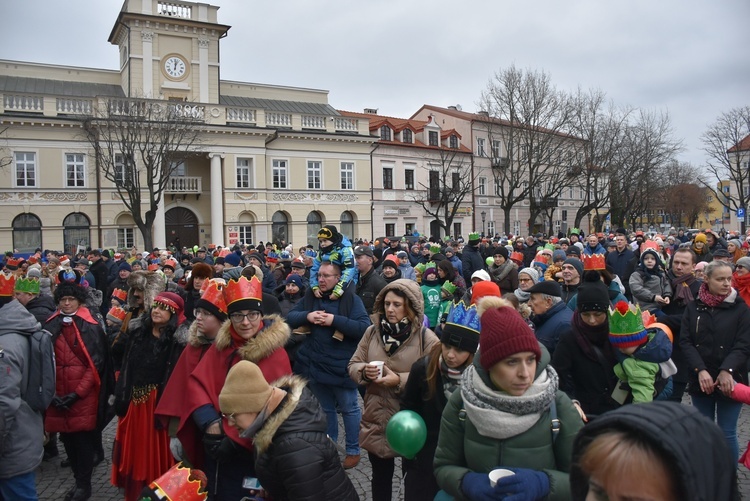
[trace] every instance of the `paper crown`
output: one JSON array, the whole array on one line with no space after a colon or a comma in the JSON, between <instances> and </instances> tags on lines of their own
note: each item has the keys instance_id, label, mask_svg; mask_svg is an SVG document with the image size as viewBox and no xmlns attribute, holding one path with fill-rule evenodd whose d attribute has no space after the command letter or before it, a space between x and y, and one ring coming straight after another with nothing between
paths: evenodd
<instances>
[{"instance_id":1,"label":"paper crown","mask_svg":"<svg viewBox=\"0 0 750 501\"><path fill-rule=\"evenodd\" d=\"M462 328L474 331L478 333L480 332L480 319L477 310L476 304L467 305L463 300L454 305L449 314L446 321L446 325L450 324L462 327Z\"/></svg>"},{"instance_id":2,"label":"paper crown","mask_svg":"<svg viewBox=\"0 0 750 501\"><path fill-rule=\"evenodd\" d=\"M570 235L580 235L581 231L580 229L576 228L572 228L570 231Z\"/></svg>"},{"instance_id":3,"label":"paper crown","mask_svg":"<svg viewBox=\"0 0 750 501\"><path fill-rule=\"evenodd\" d=\"M585 271L594 270L606 270L605 255L603 254L585 255L585 253L582 257L584 268Z\"/></svg>"},{"instance_id":4,"label":"paper crown","mask_svg":"<svg viewBox=\"0 0 750 501\"><path fill-rule=\"evenodd\" d=\"M8 257L5 264L7 268L14 271L18 269L24 260L25 259L21 258Z\"/></svg>"},{"instance_id":5,"label":"paper crown","mask_svg":"<svg viewBox=\"0 0 750 501\"><path fill-rule=\"evenodd\" d=\"M219 256L217 257L222 257L222 258L226 257L231 251L229 250L231 249L225 248L220 251L219 252Z\"/></svg>"},{"instance_id":6,"label":"paper crown","mask_svg":"<svg viewBox=\"0 0 750 501\"><path fill-rule=\"evenodd\" d=\"M305 256L309 257L314 258L317 256L317 252L315 250L311 249L307 249L305 252Z\"/></svg>"},{"instance_id":7,"label":"paper crown","mask_svg":"<svg viewBox=\"0 0 750 501\"><path fill-rule=\"evenodd\" d=\"M421 262L419 263L417 263L414 267L414 269L420 273L424 273L424 272L426 268L426 264Z\"/></svg>"},{"instance_id":8,"label":"paper crown","mask_svg":"<svg viewBox=\"0 0 750 501\"><path fill-rule=\"evenodd\" d=\"M127 291L122 289L116 288L115 288L112 293L112 294L111 298L116 299L122 304L124 304L127 300Z\"/></svg>"},{"instance_id":9,"label":"paper crown","mask_svg":"<svg viewBox=\"0 0 750 501\"><path fill-rule=\"evenodd\" d=\"M479 233L477 232L473 232L469 234L469 240L470 242L475 241L479 241L480 239L481 238Z\"/></svg>"},{"instance_id":10,"label":"paper crown","mask_svg":"<svg viewBox=\"0 0 750 501\"><path fill-rule=\"evenodd\" d=\"M115 306L110 309L107 314L107 319L117 323L123 323L127 313L124 309L118 306Z\"/></svg>"},{"instance_id":11,"label":"paper crown","mask_svg":"<svg viewBox=\"0 0 750 501\"><path fill-rule=\"evenodd\" d=\"M0 272L0 297L6 297L13 296L14 292L16 279L14 274L7 274L4 272Z\"/></svg>"},{"instance_id":12,"label":"paper crown","mask_svg":"<svg viewBox=\"0 0 750 501\"><path fill-rule=\"evenodd\" d=\"M510 254L510 260L514 261L517 263L523 263L524 259L524 255L520 252L515 251Z\"/></svg>"},{"instance_id":13,"label":"paper crown","mask_svg":"<svg viewBox=\"0 0 750 501\"><path fill-rule=\"evenodd\" d=\"M187 468L181 461L175 465L157 479L151 482L146 490L150 491L147 499L152 500L160 500L164 499L186 501L202 501L207 499L207 479L205 474L200 470Z\"/></svg>"},{"instance_id":14,"label":"paper crown","mask_svg":"<svg viewBox=\"0 0 750 501\"><path fill-rule=\"evenodd\" d=\"M658 322L656 316L648 311L644 311L642 314L642 318L644 326L647 330L656 329L660 329L665 332L670 341L670 342L674 343L674 338L673 333L670 327L662 323Z\"/></svg>"},{"instance_id":15,"label":"paper crown","mask_svg":"<svg viewBox=\"0 0 750 501\"><path fill-rule=\"evenodd\" d=\"M231 305L239 301L246 300L254 300L260 302L262 301L262 286L258 278L254 276L249 280L242 275L238 280L230 280L228 284L224 287L223 292L225 303L227 307L227 311L230 309Z\"/></svg>"},{"instance_id":16,"label":"paper crown","mask_svg":"<svg viewBox=\"0 0 750 501\"><path fill-rule=\"evenodd\" d=\"M274 264L278 263L279 259L279 255L275 252L274 251L270 251L266 256L266 263L269 264Z\"/></svg>"},{"instance_id":17,"label":"paper crown","mask_svg":"<svg viewBox=\"0 0 750 501\"><path fill-rule=\"evenodd\" d=\"M659 250L659 246L655 241L651 240L646 240L648 241L645 241L641 244L640 249L641 253L645 252L646 250L651 249L657 252L657 254Z\"/></svg>"},{"instance_id":18,"label":"paper crown","mask_svg":"<svg viewBox=\"0 0 750 501\"><path fill-rule=\"evenodd\" d=\"M171 258L164 261L163 267L169 267L173 269L171 270L176 270L177 268L177 261L174 259Z\"/></svg>"},{"instance_id":19,"label":"paper crown","mask_svg":"<svg viewBox=\"0 0 750 501\"><path fill-rule=\"evenodd\" d=\"M452 283L448 280L447 280L442 284L441 288L450 294L454 294L457 288L457 286Z\"/></svg>"},{"instance_id":20,"label":"paper crown","mask_svg":"<svg viewBox=\"0 0 750 501\"><path fill-rule=\"evenodd\" d=\"M549 250L553 252L556 250L555 247L555 245L550 243L548 243L544 245L544 249L547 250Z\"/></svg>"},{"instance_id":21,"label":"paper crown","mask_svg":"<svg viewBox=\"0 0 750 501\"><path fill-rule=\"evenodd\" d=\"M432 254L436 254L440 252L441 248L439 245L435 244L432 244L429 249Z\"/></svg>"},{"instance_id":22,"label":"paper crown","mask_svg":"<svg viewBox=\"0 0 750 501\"><path fill-rule=\"evenodd\" d=\"M224 289L226 285L223 279L213 279L204 281L200 291L201 295L200 299L208 302L214 305L219 311L225 315L227 314L227 304L224 295Z\"/></svg>"},{"instance_id":23,"label":"paper crown","mask_svg":"<svg viewBox=\"0 0 750 501\"><path fill-rule=\"evenodd\" d=\"M620 301L616 304L614 309L609 308L609 338L611 343L619 348L625 348L639 346L647 335L647 333L644 327L642 313L639 306L635 306L624 301Z\"/></svg>"},{"instance_id":24,"label":"paper crown","mask_svg":"<svg viewBox=\"0 0 750 501\"><path fill-rule=\"evenodd\" d=\"M160 269L158 264L149 264L147 268L148 271L157 271Z\"/></svg>"},{"instance_id":25,"label":"paper crown","mask_svg":"<svg viewBox=\"0 0 750 501\"><path fill-rule=\"evenodd\" d=\"M40 294L40 280L36 278L21 278L16 280L14 288L14 292L23 292L31 294Z\"/></svg>"}]
</instances>

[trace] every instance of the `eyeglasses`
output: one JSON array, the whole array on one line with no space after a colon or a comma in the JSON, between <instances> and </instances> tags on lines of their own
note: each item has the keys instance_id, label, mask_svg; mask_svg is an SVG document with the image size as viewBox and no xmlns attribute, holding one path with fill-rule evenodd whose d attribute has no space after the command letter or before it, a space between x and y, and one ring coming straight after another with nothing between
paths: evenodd
<instances>
[{"instance_id":1,"label":"eyeglasses","mask_svg":"<svg viewBox=\"0 0 750 501\"><path fill-rule=\"evenodd\" d=\"M204 317L209 316L212 314L209 312L201 308L197 308L193 310L194 317L200 317L198 316Z\"/></svg>"},{"instance_id":2,"label":"eyeglasses","mask_svg":"<svg viewBox=\"0 0 750 501\"><path fill-rule=\"evenodd\" d=\"M235 323L239 323L243 322L247 318L251 322L258 320L261 316L261 312L256 311L252 311L245 314L237 312L229 315L231 320Z\"/></svg>"},{"instance_id":3,"label":"eyeglasses","mask_svg":"<svg viewBox=\"0 0 750 501\"><path fill-rule=\"evenodd\" d=\"M328 278L337 278L340 276L336 274L318 274L318 277L327 279Z\"/></svg>"},{"instance_id":4,"label":"eyeglasses","mask_svg":"<svg viewBox=\"0 0 750 501\"><path fill-rule=\"evenodd\" d=\"M222 414L223 417L227 420L228 424L233 425L236 423L235 416L235 414L233 413L231 414Z\"/></svg>"}]
</instances>

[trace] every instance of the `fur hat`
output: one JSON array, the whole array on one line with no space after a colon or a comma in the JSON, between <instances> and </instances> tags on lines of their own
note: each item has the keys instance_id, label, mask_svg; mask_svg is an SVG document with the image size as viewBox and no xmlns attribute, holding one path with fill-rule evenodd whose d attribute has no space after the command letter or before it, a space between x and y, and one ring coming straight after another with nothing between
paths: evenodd
<instances>
[{"instance_id":1,"label":"fur hat","mask_svg":"<svg viewBox=\"0 0 750 501\"><path fill-rule=\"evenodd\" d=\"M128 304L131 308L137 306L133 293L136 289L144 292L143 303L144 308L150 309L156 296L165 289L166 284L163 278L157 273L140 270L131 273L127 281L129 287L128 292Z\"/></svg>"},{"instance_id":2,"label":"fur hat","mask_svg":"<svg viewBox=\"0 0 750 501\"><path fill-rule=\"evenodd\" d=\"M55 303L58 304L63 297L73 297L83 306L85 303L88 296L86 289L82 286L71 282L62 282L55 287L54 297Z\"/></svg>"},{"instance_id":3,"label":"fur hat","mask_svg":"<svg viewBox=\"0 0 750 501\"><path fill-rule=\"evenodd\" d=\"M199 278L208 279L212 278L214 272L211 266L204 262L200 262L193 264L190 276L187 282L185 289L189 291L194 289L194 278Z\"/></svg>"},{"instance_id":4,"label":"fur hat","mask_svg":"<svg viewBox=\"0 0 750 501\"><path fill-rule=\"evenodd\" d=\"M268 384L259 367L250 361L241 360L229 370L223 387L219 396L219 401L221 412L227 414L258 413L264 408L272 394L272 387Z\"/></svg>"},{"instance_id":5,"label":"fur hat","mask_svg":"<svg viewBox=\"0 0 750 501\"><path fill-rule=\"evenodd\" d=\"M481 324L480 337L480 363L487 371L498 362L514 354L522 352L531 352L536 355L537 360L541 359L541 350L538 342L530 327L517 311L506 300L499 298L485 298L479 305L478 309Z\"/></svg>"}]
</instances>

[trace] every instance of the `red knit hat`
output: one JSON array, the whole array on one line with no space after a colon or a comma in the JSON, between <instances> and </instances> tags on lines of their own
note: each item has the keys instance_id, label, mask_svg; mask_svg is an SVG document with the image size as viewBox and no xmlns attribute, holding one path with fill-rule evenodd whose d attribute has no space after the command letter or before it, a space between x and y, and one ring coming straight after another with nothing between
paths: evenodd
<instances>
[{"instance_id":1,"label":"red knit hat","mask_svg":"<svg viewBox=\"0 0 750 501\"><path fill-rule=\"evenodd\" d=\"M501 292L498 285L496 283L489 281L480 281L472 286L471 290L472 290L471 304L475 304L480 298L487 296L492 296L501 297Z\"/></svg>"},{"instance_id":2,"label":"red knit hat","mask_svg":"<svg viewBox=\"0 0 750 501\"><path fill-rule=\"evenodd\" d=\"M481 301L479 308L481 328L480 335L480 360L482 367L488 370L498 362L514 354L522 352L531 352L536 355L537 360L541 359L541 350L538 342L533 332L518 312L506 301L500 298L492 298L488 297Z\"/></svg>"}]
</instances>

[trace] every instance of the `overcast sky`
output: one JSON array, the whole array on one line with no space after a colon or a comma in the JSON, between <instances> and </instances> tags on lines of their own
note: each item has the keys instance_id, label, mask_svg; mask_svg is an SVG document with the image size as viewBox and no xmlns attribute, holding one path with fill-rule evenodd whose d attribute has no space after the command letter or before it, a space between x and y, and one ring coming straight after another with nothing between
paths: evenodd
<instances>
[{"instance_id":1,"label":"overcast sky","mask_svg":"<svg viewBox=\"0 0 750 501\"><path fill-rule=\"evenodd\" d=\"M331 90L329 100L335 108L353 111L376 107L381 114L407 118L424 104L443 106L460 104L465 111L476 111L480 93L496 70L512 65L548 72L559 89L601 88L615 104L670 112L675 135L686 146L679 158L700 166L704 159L699 138L705 127L730 108L750 104L750 3L746 0L524 0L368 0L212 0L221 7L218 22L232 26L221 47L222 79ZM0 0L0 58L78 66L118 69L118 52L106 41L123 2L114 0Z\"/></svg>"}]
</instances>

